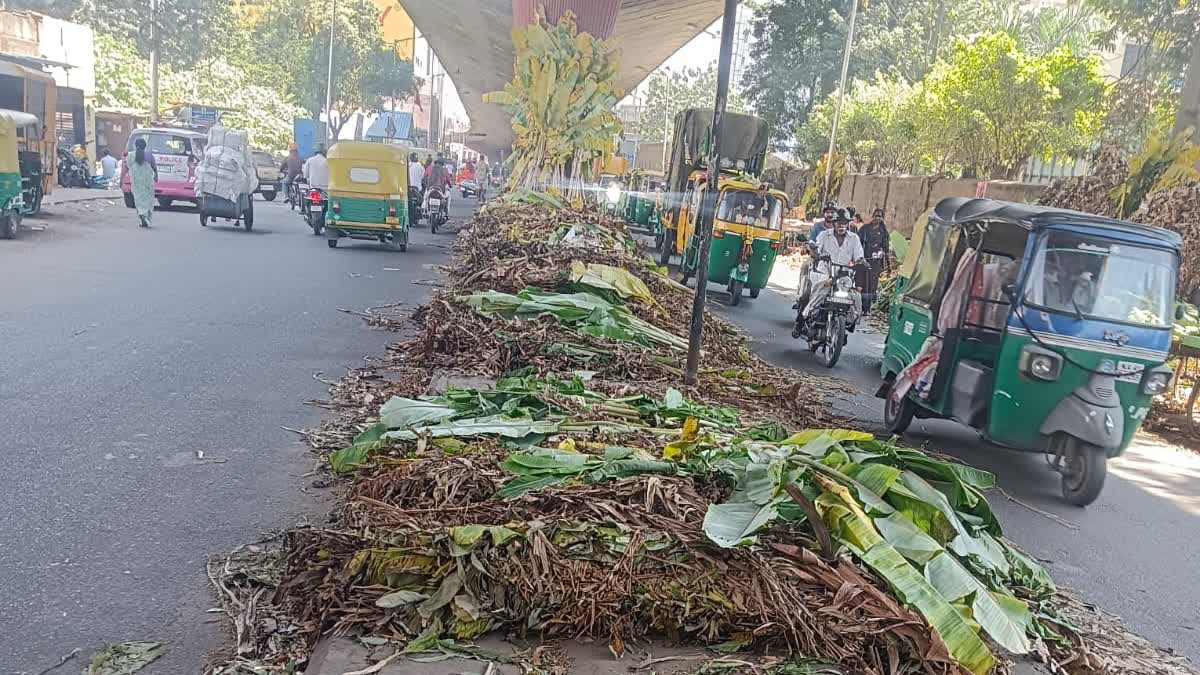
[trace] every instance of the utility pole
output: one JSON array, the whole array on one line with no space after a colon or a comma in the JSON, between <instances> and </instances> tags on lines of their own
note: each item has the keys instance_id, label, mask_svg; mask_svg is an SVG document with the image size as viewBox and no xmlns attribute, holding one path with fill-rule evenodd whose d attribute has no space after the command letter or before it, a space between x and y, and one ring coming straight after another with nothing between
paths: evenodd
<instances>
[{"instance_id":1,"label":"utility pole","mask_svg":"<svg viewBox=\"0 0 1200 675\"><path fill-rule=\"evenodd\" d=\"M337 16L337 0L331 0L331 15L329 27L330 36L329 41L326 100L325 104L326 116L325 141L328 146L331 137L332 117L332 78L334 54L334 39Z\"/></svg>"},{"instance_id":2,"label":"utility pole","mask_svg":"<svg viewBox=\"0 0 1200 675\"><path fill-rule=\"evenodd\" d=\"M711 131L712 136L708 161L707 185L696 228L700 238L696 276L696 288L692 311L686 367L684 383L693 386L697 381L705 311L708 262L717 198L719 194L720 158L721 137L727 101L738 0L725 0L718 67L718 80ZM682 264L686 264L686 250Z\"/></svg>"},{"instance_id":3,"label":"utility pole","mask_svg":"<svg viewBox=\"0 0 1200 675\"><path fill-rule=\"evenodd\" d=\"M150 75L151 83L150 88L151 104L150 119L152 123L158 123L160 111L159 90L159 39L158 16L158 0L150 0Z\"/></svg>"},{"instance_id":4,"label":"utility pole","mask_svg":"<svg viewBox=\"0 0 1200 675\"><path fill-rule=\"evenodd\" d=\"M836 142L836 139L847 81L849 63L855 28L858 0L851 0L852 4L841 70L839 87L831 129L822 193L822 203L828 202Z\"/></svg>"}]
</instances>

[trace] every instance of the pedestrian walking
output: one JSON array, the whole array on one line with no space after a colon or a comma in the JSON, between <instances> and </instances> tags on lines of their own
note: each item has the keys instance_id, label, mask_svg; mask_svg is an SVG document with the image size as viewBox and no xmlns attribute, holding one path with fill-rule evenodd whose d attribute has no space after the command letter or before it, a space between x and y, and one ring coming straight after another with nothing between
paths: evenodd
<instances>
[{"instance_id":1,"label":"pedestrian walking","mask_svg":"<svg viewBox=\"0 0 1200 675\"><path fill-rule=\"evenodd\" d=\"M158 170L152 154L147 149L145 139L140 137L135 142L135 148L132 160L127 162L130 177L132 192L140 226L146 228L150 227L153 212L155 183L158 179Z\"/></svg>"},{"instance_id":2,"label":"pedestrian walking","mask_svg":"<svg viewBox=\"0 0 1200 675\"><path fill-rule=\"evenodd\" d=\"M860 285L863 289L862 297L864 314L868 312L874 301L877 292L879 276L890 264L890 236L884 220L884 211L881 207L873 210L871 221L860 228L859 235L867 262Z\"/></svg>"}]
</instances>

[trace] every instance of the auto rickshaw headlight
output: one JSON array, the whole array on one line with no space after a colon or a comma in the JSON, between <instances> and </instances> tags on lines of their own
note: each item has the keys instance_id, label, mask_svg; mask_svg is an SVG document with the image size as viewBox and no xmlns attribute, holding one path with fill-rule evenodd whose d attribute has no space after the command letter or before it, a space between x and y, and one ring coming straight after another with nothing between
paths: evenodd
<instances>
[{"instance_id":1,"label":"auto rickshaw headlight","mask_svg":"<svg viewBox=\"0 0 1200 675\"><path fill-rule=\"evenodd\" d=\"M606 192L608 201L613 204L618 203L620 196L620 187L614 183L608 186Z\"/></svg>"},{"instance_id":2,"label":"auto rickshaw headlight","mask_svg":"<svg viewBox=\"0 0 1200 675\"><path fill-rule=\"evenodd\" d=\"M1147 371L1142 380L1141 389L1144 394L1154 396L1165 392L1169 387L1172 377L1172 371L1163 365Z\"/></svg>"},{"instance_id":3,"label":"auto rickshaw headlight","mask_svg":"<svg viewBox=\"0 0 1200 675\"><path fill-rule=\"evenodd\" d=\"M853 281L850 277L846 276L841 276L836 280L836 285L839 290L845 291L849 291L853 286Z\"/></svg>"},{"instance_id":4,"label":"auto rickshaw headlight","mask_svg":"<svg viewBox=\"0 0 1200 675\"><path fill-rule=\"evenodd\" d=\"M1031 344L1025 346L1022 350L1019 357L1019 367L1022 373L1033 378L1045 381L1054 381L1059 377L1062 367L1062 356L1054 352Z\"/></svg>"}]
</instances>

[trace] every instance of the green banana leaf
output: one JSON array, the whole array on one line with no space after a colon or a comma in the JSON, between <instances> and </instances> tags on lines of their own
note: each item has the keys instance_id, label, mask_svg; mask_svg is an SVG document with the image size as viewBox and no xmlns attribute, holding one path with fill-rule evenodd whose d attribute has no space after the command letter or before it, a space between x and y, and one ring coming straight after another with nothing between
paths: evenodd
<instances>
[{"instance_id":1,"label":"green banana leaf","mask_svg":"<svg viewBox=\"0 0 1200 675\"><path fill-rule=\"evenodd\" d=\"M1025 603L1011 595L996 593L987 588L973 576L950 554L943 553L932 558L925 566L925 577L942 596L953 602L969 598L973 618L988 635L998 644L1014 654L1027 654L1032 648L1027 636L1033 619Z\"/></svg>"},{"instance_id":2,"label":"green banana leaf","mask_svg":"<svg viewBox=\"0 0 1200 675\"><path fill-rule=\"evenodd\" d=\"M456 412L454 408L430 401L404 398L394 396L383 405L380 412L380 421L390 429L398 429L428 423L436 423L454 416Z\"/></svg>"},{"instance_id":3,"label":"green banana leaf","mask_svg":"<svg viewBox=\"0 0 1200 675\"><path fill-rule=\"evenodd\" d=\"M779 516L778 512L774 504L760 506L751 502L710 505L704 519L703 528L706 535L711 541L724 548L731 548L756 543L753 533Z\"/></svg>"},{"instance_id":4,"label":"green banana leaf","mask_svg":"<svg viewBox=\"0 0 1200 675\"><path fill-rule=\"evenodd\" d=\"M457 437L498 436L514 439L520 439L537 434L552 434L558 431L559 422L547 420L534 420L530 418L508 418L501 416L446 421L423 427L388 431L383 436L388 439L415 440L420 435L427 435L433 438L452 436Z\"/></svg>"}]
</instances>

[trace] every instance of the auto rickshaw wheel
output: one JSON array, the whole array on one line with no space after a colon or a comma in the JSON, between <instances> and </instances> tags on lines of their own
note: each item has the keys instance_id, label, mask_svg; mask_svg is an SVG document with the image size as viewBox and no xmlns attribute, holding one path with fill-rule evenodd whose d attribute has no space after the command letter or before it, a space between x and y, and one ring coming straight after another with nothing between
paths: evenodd
<instances>
[{"instance_id":1,"label":"auto rickshaw wheel","mask_svg":"<svg viewBox=\"0 0 1200 675\"><path fill-rule=\"evenodd\" d=\"M743 293L744 287L744 283L739 280L734 279L729 282L728 291L730 295L730 306L739 306Z\"/></svg>"},{"instance_id":2,"label":"auto rickshaw wheel","mask_svg":"<svg viewBox=\"0 0 1200 675\"><path fill-rule=\"evenodd\" d=\"M1083 441L1068 434L1058 434L1055 438L1054 454L1058 457L1063 498L1069 503L1081 507L1091 504L1099 495L1102 490L1106 476L1107 455L1103 448Z\"/></svg>"},{"instance_id":3,"label":"auto rickshaw wheel","mask_svg":"<svg viewBox=\"0 0 1200 675\"><path fill-rule=\"evenodd\" d=\"M327 246L330 248L336 248L338 245L338 240L336 239L327 239Z\"/></svg>"},{"instance_id":4,"label":"auto rickshaw wheel","mask_svg":"<svg viewBox=\"0 0 1200 675\"><path fill-rule=\"evenodd\" d=\"M0 215L0 239L14 239L16 228L16 223L11 214L5 213L7 214Z\"/></svg>"},{"instance_id":5,"label":"auto rickshaw wheel","mask_svg":"<svg viewBox=\"0 0 1200 675\"><path fill-rule=\"evenodd\" d=\"M752 299L758 298L761 291L761 288L750 288L749 294Z\"/></svg>"},{"instance_id":6,"label":"auto rickshaw wheel","mask_svg":"<svg viewBox=\"0 0 1200 675\"><path fill-rule=\"evenodd\" d=\"M905 396L901 397L896 395L893 385L888 391L884 404L884 422L885 430L891 434L902 434L908 429L914 416L915 410L915 404Z\"/></svg>"}]
</instances>

